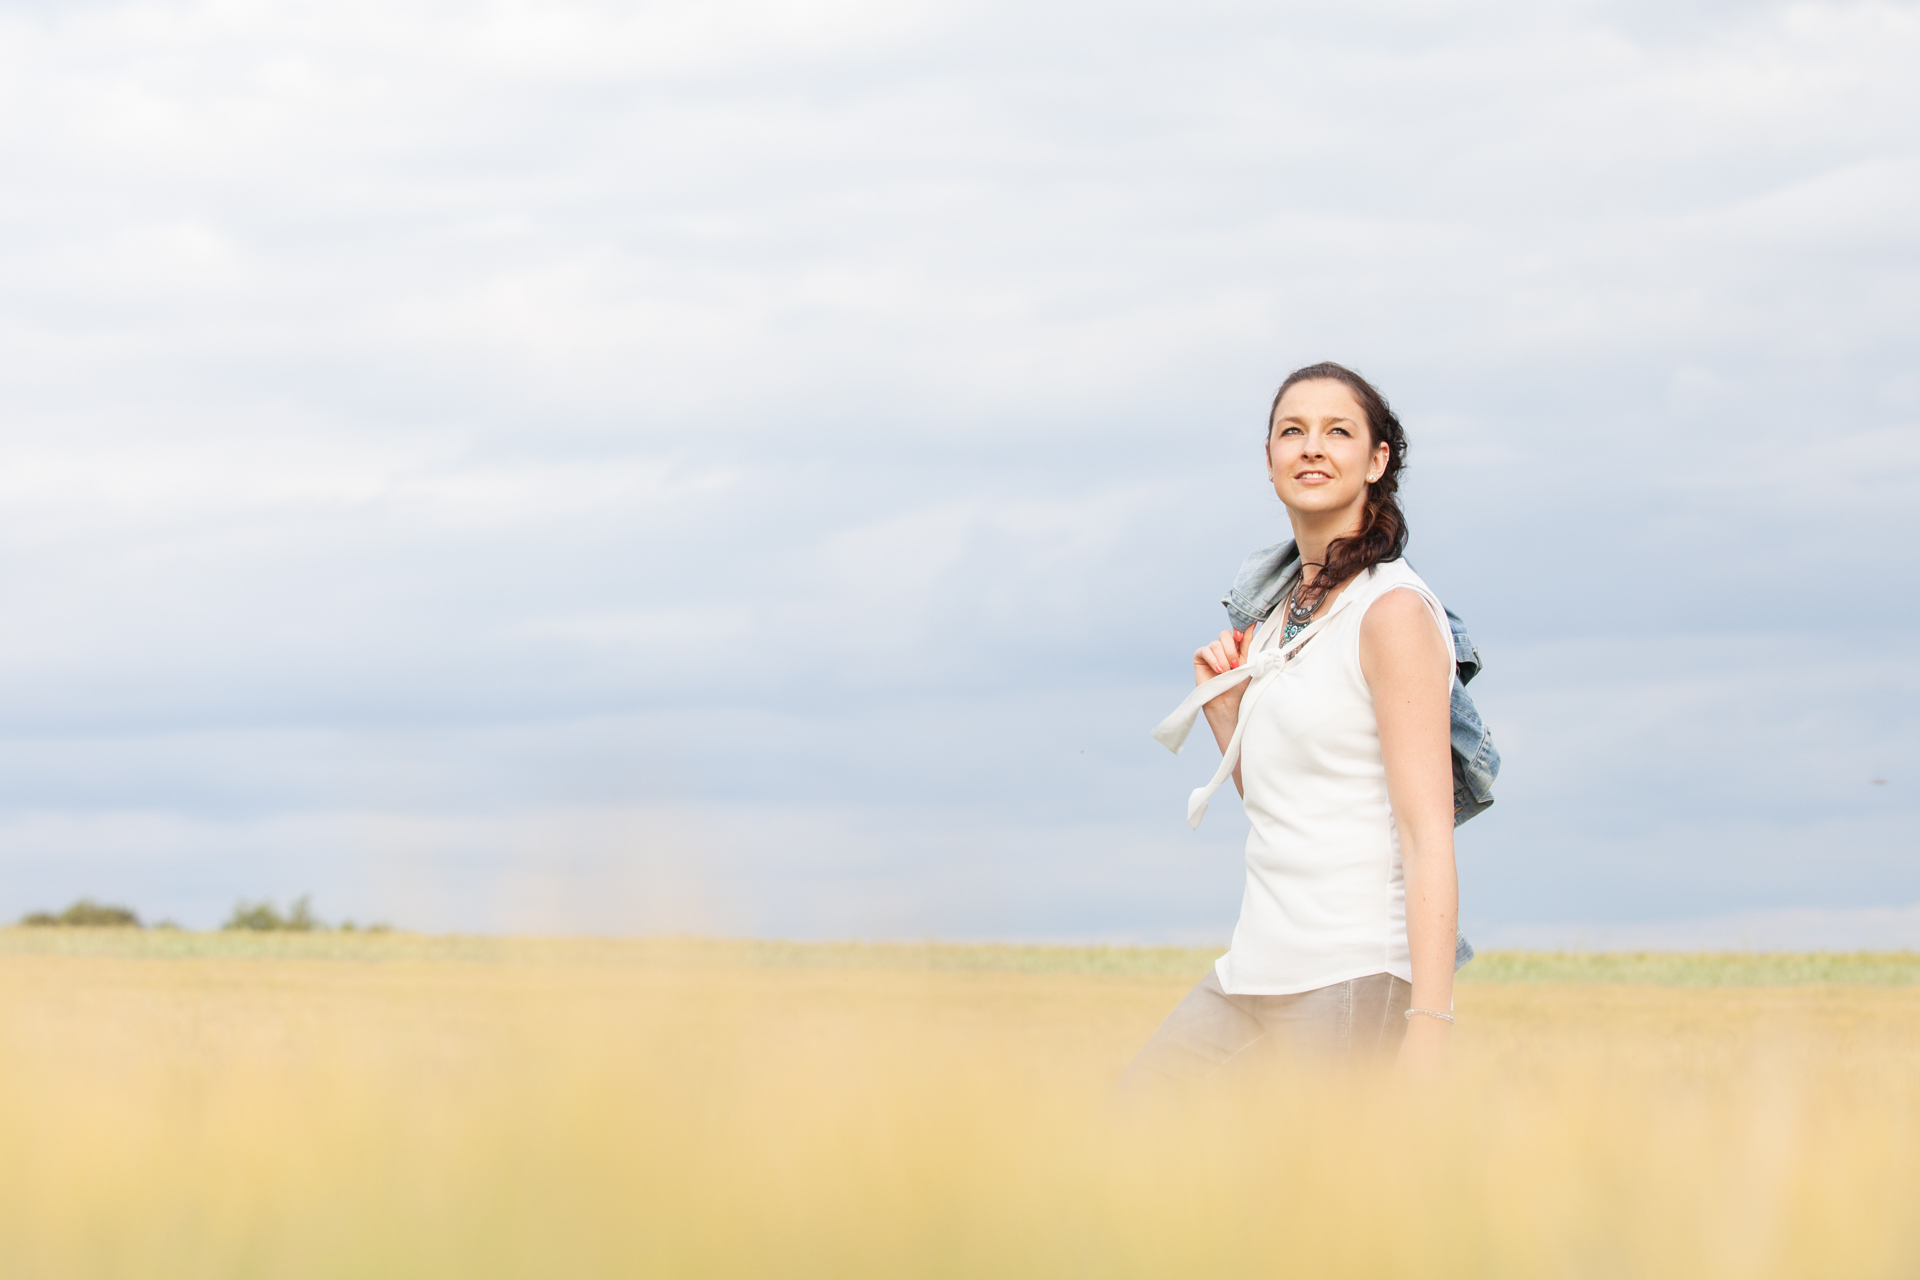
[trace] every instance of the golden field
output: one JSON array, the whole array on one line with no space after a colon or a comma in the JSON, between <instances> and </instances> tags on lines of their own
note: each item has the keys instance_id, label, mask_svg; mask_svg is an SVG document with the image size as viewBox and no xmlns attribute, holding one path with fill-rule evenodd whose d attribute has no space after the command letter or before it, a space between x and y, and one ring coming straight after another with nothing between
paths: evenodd
<instances>
[{"instance_id":1,"label":"golden field","mask_svg":"<svg viewBox=\"0 0 1920 1280\"><path fill-rule=\"evenodd\" d=\"M0 932L0 1277L251 1277L1915 1277L1920 1259L1920 956L1485 956L1462 974L1453 1077L1424 1091L1384 1078L1274 1077L1257 1097L1221 1097L1179 1115L1121 1116L1108 1105L1109 1082L1211 959L1207 951L193 934L41 929Z\"/></svg>"}]
</instances>

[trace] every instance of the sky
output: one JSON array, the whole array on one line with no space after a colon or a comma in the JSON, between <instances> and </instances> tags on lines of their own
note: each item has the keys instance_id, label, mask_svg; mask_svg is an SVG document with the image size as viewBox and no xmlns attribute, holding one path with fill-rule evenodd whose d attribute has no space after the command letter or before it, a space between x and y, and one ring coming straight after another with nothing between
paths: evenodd
<instances>
[{"instance_id":1,"label":"sky","mask_svg":"<svg viewBox=\"0 0 1920 1280\"><path fill-rule=\"evenodd\" d=\"M1290 368L1335 358L1374 378L1408 425L1409 560L1468 625L1486 663L1472 690L1505 758L1493 808L1458 832L1464 929L1486 942L1794 937L1797 946L1920 943L1920 604L1920 5L1876 3L791 3L75 2L0 6L0 917L93 895L204 928L242 899L311 893L317 913L424 929L1218 942L1237 912L1246 821L1228 797L1191 833L1184 797L1212 771L1201 742L1172 757L1148 733L1182 695L1240 557L1288 535L1259 459L1267 403Z\"/></svg>"}]
</instances>

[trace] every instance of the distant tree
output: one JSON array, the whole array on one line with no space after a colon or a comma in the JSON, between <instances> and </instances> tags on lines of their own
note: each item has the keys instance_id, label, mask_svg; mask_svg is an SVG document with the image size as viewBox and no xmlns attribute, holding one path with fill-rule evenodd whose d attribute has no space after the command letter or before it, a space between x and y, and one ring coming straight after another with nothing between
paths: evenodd
<instances>
[{"instance_id":1,"label":"distant tree","mask_svg":"<svg viewBox=\"0 0 1920 1280\"><path fill-rule=\"evenodd\" d=\"M287 913L283 916L268 899L253 903L242 900L236 904L230 917L221 927L225 930L280 931L309 932L324 928L312 913L309 895L303 895L292 903Z\"/></svg>"},{"instance_id":2,"label":"distant tree","mask_svg":"<svg viewBox=\"0 0 1920 1280\"><path fill-rule=\"evenodd\" d=\"M236 904L231 915L221 928L227 930L277 931L284 928L284 920L271 902L264 900L256 904L242 900Z\"/></svg>"},{"instance_id":3,"label":"distant tree","mask_svg":"<svg viewBox=\"0 0 1920 1280\"><path fill-rule=\"evenodd\" d=\"M308 932L318 929L324 929L324 925L315 918L311 910L310 895L303 895L291 904L287 919L286 928L292 931Z\"/></svg>"},{"instance_id":4,"label":"distant tree","mask_svg":"<svg viewBox=\"0 0 1920 1280\"><path fill-rule=\"evenodd\" d=\"M122 927L141 928L141 923L136 913L129 908L95 902L89 898L81 898L59 914L42 911L30 913L22 918L21 925L40 927Z\"/></svg>"}]
</instances>

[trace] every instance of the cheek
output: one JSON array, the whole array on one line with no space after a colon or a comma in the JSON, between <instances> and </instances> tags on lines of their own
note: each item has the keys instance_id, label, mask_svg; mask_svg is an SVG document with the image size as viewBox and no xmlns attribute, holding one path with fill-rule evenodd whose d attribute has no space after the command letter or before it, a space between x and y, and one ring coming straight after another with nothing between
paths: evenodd
<instances>
[{"instance_id":1,"label":"cheek","mask_svg":"<svg viewBox=\"0 0 1920 1280\"><path fill-rule=\"evenodd\" d=\"M1345 443L1338 452L1338 460L1344 470L1357 470L1363 474L1372 468L1374 449L1363 440L1352 440Z\"/></svg>"}]
</instances>

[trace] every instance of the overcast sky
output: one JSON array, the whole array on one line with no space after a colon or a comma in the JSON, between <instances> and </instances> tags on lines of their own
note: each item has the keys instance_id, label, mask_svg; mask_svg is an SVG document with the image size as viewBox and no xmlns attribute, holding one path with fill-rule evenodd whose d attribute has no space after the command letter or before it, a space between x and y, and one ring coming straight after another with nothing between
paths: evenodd
<instances>
[{"instance_id":1,"label":"overcast sky","mask_svg":"<svg viewBox=\"0 0 1920 1280\"><path fill-rule=\"evenodd\" d=\"M1184 796L1212 770L1203 742L1172 758L1148 734L1179 698L1240 556L1286 535L1258 456L1267 401L1289 368L1331 357L1373 376L1409 426L1410 560L1469 625L1487 664L1473 688L1506 759L1494 809L1460 831L1464 923L1484 939L1799 910L1838 922L1920 918L1920 770L1920 5L1725 3L632 3L216 2L0 5L0 917L93 894L205 926L239 898L313 891L318 912L434 929L683 930L794 935L1224 940L1237 910L1245 820L1229 801L1189 833Z\"/></svg>"}]
</instances>

